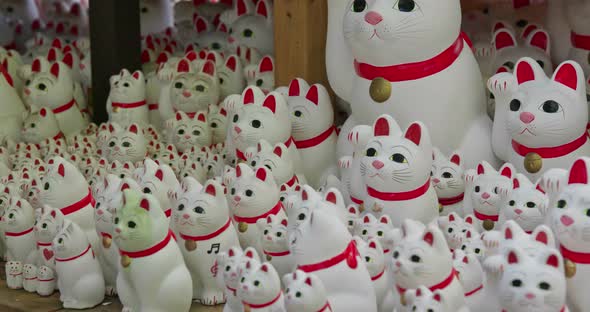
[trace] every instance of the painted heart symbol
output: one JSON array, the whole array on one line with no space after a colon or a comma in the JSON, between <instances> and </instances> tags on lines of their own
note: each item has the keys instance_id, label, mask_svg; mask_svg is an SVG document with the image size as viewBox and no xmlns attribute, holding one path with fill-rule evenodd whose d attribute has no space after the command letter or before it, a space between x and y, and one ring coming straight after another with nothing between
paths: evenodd
<instances>
[{"instance_id":1,"label":"painted heart symbol","mask_svg":"<svg viewBox=\"0 0 590 312\"><path fill-rule=\"evenodd\" d=\"M46 260L50 260L54 256L54 252L53 251L48 249L44 249L43 251L43 255Z\"/></svg>"}]
</instances>

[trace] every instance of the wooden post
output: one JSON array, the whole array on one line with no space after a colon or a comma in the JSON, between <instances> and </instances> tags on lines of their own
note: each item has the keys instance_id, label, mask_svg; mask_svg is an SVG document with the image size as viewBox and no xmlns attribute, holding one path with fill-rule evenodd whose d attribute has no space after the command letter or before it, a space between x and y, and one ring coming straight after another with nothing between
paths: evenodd
<instances>
[{"instance_id":1,"label":"wooden post","mask_svg":"<svg viewBox=\"0 0 590 312\"><path fill-rule=\"evenodd\" d=\"M274 0L274 31L275 53L275 86L287 86L293 78L300 77L311 83L320 83L329 88L326 71L325 58L326 33L327 29L327 0Z\"/></svg>"},{"instance_id":2,"label":"wooden post","mask_svg":"<svg viewBox=\"0 0 590 312\"><path fill-rule=\"evenodd\" d=\"M90 2L90 29L92 72L92 102L94 106L94 121L98 123L106 121L108 117L106 110L106 102L110 88L109 81L110 76L125 68L131 71L141 69L140 56L141 52L139 0L98 0Z\"/></svg>"}]
</instances>

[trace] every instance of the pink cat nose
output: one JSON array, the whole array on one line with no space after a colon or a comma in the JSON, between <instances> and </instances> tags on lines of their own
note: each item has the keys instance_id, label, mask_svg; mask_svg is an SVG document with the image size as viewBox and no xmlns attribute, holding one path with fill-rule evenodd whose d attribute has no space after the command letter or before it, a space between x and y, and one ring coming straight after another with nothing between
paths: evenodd
<instances>
[{"instance_id":1,"label":"pink cat nose","mask_svg":"<svg viewBox=\"0 0 590 312\"><path fill-rule=\"evenodd\" d=\"M184 219L188 219L191 217L187 214L183 214L182 218L183 217Z\"/></svg>"},{"instance_id":2,"label":"pink cat nose","mask_svg":"<svg viewBox=\"0 0 590 312\"><path fill-rule=\"evenodd\" d=\"M234 196L234 201L239 202L240 202L241 198L240 196Z\"/></svg>"},{"instance_id":3,"label":"pink cat nose","mask_svg":"<svg viewBox=\"0 0 590 312\"><path fill-rule=\"evenodd\" d=\"M240 134L241 133L241 129L237 126L234 126L234 131L235 129L236 133Z\"/></svg>"},{"instance_id":4,"label":"pink cat nose","mask_svg":"<svg viewBox=\"0 0 590 312\"><path fill-rule=\"evenodd\" d=\"M378 24L383 20L383 16L378 13L374 11L369 11L365 16L365 21L370 24L374 26Z\"/></svg>"},{"instance_id":5,"label":"pink cat nose","mask_svg":"<svg viewBox=\"0 0 590 312\"><path fill-rule=\"evenodd\" d=\"M483 200L484 199L486 199L490 198L490 194L486 192L485 191L482 195Z\"/></svg>"},{"instance_id":6,"label":"pink cat nose","mask_svg":"<svg viewBox=\"0 0 590 312\"><path fill-rule=\"evenodd\" d=\"M187 91L183 91L182 94L183 96L187 98L191 96L191 93Z\"/></svg>"},{"instance_id":7,"label":"pink cat nose","mask_svg":"<svg viewBox=\"0 0 590 312\"><path fill-rule=\"evenodd\" d=\"M235 38L230 36L229 38L228 36L228 42L230 43L234 43L235 42Z\"/></svg>"},{"instance_id":8,"label":"pink cat nose","mask_svg":"<svg viewBox=\"0 0 590 312\"><path fill-rule=\"evenodd\" d=\"M399 267L397 268L401 267L401 262L397 261L396 261L395 265L397 266L395 267Z\"/></svg>"},{"instance_id":9,"label":"pink cat nose","mask_svg":"<svg viewBox=\"0 0 590 312\"><path fill-rule=\"evenodd\" d=\"M520 209L515 209L515 213L519 215L523 213L524 212Z\"/></svg>"},{"instance_id":10,"label":"pink cat nose","mask_svg":"<svg viewBox=\"0 0 590 312\"><path fill-rule=\"evenodd\" d=\"M566 215L563 215L560 219L561 223L566 226L569 226L573 224L574 222L574 220L570 217Z\"/></svg>"},{"instance_id":11,"label":"pink cat nose","mask_svg":"<svg viewBox=\"0 0 590 312\"><path fill-rule=\"evenodd\" d=\"M102 210L98 210L97 213L99 215L103 215L103 211Z\"/></svg>"},{"instance_id":12,"label":"pink cat nose","mask_svg":"<svg viewBox=\"0 0 590 312\"><path fill-rule=\"evenodd\" d=\"M117 233L121 233L121 230L118 228L116 228L115 231Z\"/></svg>"},{"instance_id":13,"label":"pink cat nose","mask_svg":"<svg viewBox=\"0 0 590 312\"><path fill-rule=\"evenodd\" d=\"M384 167L384 163L378 160L374 160L372 163L372 166L377 169L380 169Z\"/></svg>"},{"instance_id":14,"label":"pink cat nose","mask_svg":"<svg viewBox=\"0 0 590 312\"><path fill-rule=\"evenodd\" d=\"M24 92L26 95L30 95L31 93L30 89L28 88L26 88L25 87Z\"/></svg>"},{"instance_id":15,"label":"pink cat nose","mask_svg":"<svg viewBox=\"0 0 590 312\"><path fill-rule=\"evenodd\" d=\"M532 122L535 118L535 115L529 112L522 112L520 115L520 119L523 123L528 124Z\"/></svg>"},{"instance_id":16,"label":"pink cat nose","mask_svg":"<svg viewBox=\"0 0 590 312\"><path fill-rule=\"evenodd\" d=\"M248 290L248 286L246 285L244 285L243 284L242 289L247 291Z\"/></svg>"},{"instance_id":17,"label":"pink cat nose","mask_svg":"<svg viewBox=\"0 0 590 312\"><path fill-rule=\"evenodd\" d=\"M440 180L436 178L435 178L432 180L434 184L436 184L440 183Z\"/></svg>"},{"instance_id":18,"label":"pink cat nose","mask_svg":"<svg viewBox=\"0 0 590 312\"><path fill-rule=\"evenodd\" d=\"M186 139L190 139L190 135L185 135L184 138Z\"/></svg>"},{"instance_id":19,"label":"pink cat nose","mask_svg":"<svg viewBox=\"0 0 590 312\"><path fill-rule=\"evenodd\" d=\"M524 296L528 299L531 300L535 298L535 295L531 293L528 293Z\"/></svg>"}]
</instances>

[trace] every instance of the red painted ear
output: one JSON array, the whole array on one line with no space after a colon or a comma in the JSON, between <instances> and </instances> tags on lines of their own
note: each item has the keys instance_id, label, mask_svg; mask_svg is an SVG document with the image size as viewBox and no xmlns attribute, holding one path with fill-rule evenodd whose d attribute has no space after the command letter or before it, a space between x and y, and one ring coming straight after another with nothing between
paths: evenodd
<instances>
[{"instance_id":1,"label":"red painted ear","mask_svg":"<svg viewBox=\"0 0 590 312\"><path fill-rule=\"evenodd\" d=\"M249 251L246 251L245 256L249 258L254 258L253 252L251 250L247 250Z\"/></svg>"},{"instance_id":2,"label":"red painted ear","mask_svg":"<svg viewBox=\"0 0 590 312\"><path fill-rule=\"evenodd\" d=\"M47 112L46 108L41 108L40 112L39 113L41 117L45 117L47 116Z\"/></svg>"},{"instance_id":3,"label":"red painted ear","mask_svg":"<svg viewBox=\"0 0 590 312\"><path fill-rule=\"evenodd\" d=\"M299 96L301 91L300 88L299 80L297 79L293 79L290 84L289 87L289 96Z\"/></svg>"},{"instance_id":4,"label":"red painted ear","mask_svg":"<svg viewBox=\"0 0 590 312\"><path fill-rule=\"evenodd\" d=\"M513 47L517 45L512 35L506 30L501 30L495 34L494 42L495 46L495 49L498 51L505 48L509 47Z\"/></svg>"},{"instance_id":5,"label":"red painted ear","mask_svg":"<svg viewBox=\"0 0 590 312\"><path fill-rule=\"evenodd\" d=\"M548 244L548 238L547 233L543 232L545 231L541 231L536 235L535 240L542 243L546 245Z\"/></svg>"},{"instance_id":6,"label":"red painted ear","mask_svg":"<svg viewBox=\"0 0 590 312\"><path fill-rule=\"evenodd\" d=\"M455 154L453 154L450 159L451 162L459 166L461 165L461 157L459 155Z\"/></svg>"},{"instance_id":7,"label":"red painted ear","mask_svg":"<svg viewBox=\"0 0 590 312\"><path fill-rule=\"evenodd\" d=\"M280 192L286 192L286 190L287 190L285 185L283 185L285 184L281 185L280 190Z\"/></svg>"},{"instance_id":8,"label":"red painted ear","mask_svg":"<svg viewBox=\"0 0 590 312\"><path fill-rule=\"evenodd\" d=\"M423 240L431 246L432 246L434 242L434 238L433 234L429 231L428 232L427 231L423 237Z\"/></svg>"},{"instance_id":9,"label":"red painted ear","mask_svg":"<svg viewBox=\"0 0 590 312\"><path fill-rule=\"evenodd\" d=\"M286 227L288 226L288 222L287 219L282 219L281 221L281 225L285 226Z\"/></svg>"},{"instance_id":10,"label":"red painted ear","mask_svg":"<svg viewBox=\"0 0 590 312\"><path fill-rule=\"evenodd\" d=\"M135 71L132 75L132 76L135 80L139 80L140 78L140 73L137 71Z\"/></svg>"},{"instance_id":11,"label":"red painted ear","mask_svg":"<svg viewBox=\"0 0 590 312\"><path fill-rule=\"evenodd\" d=\"M254 94L252 89L250 88L248 88L245 92L243 98L243 104L245 105L254 103Z\"/></svg>"},{"instance_id":12,"label":"red painted ear","mask_svg":"<svg viewBox=\"0 0 590 312\"><path fill-rule=\"evenodd\" d=\"M517 63L515 71L518 84L522 84L526 82L531 81L535 79L535 76L534 71L532 67L529 63L525 61L522 61Z\"/></svg>"},{"instance_id":13,"label":"red painted ear","mask_svg":"<svg viewBox=\"0 0 590 312\"><path fill-rule=\"evenodd\" d=\"M303 190L302 195L302 199L303 201L307 201L308 199L308 195L306 190Z\"/></svg>"},{"instance_id":14,"label":"red painted ear","mask_svg":"<svg viewBox=\"0 0 590 312\"><path fill-rule=\"evenodd\" d=\"M178 63L177 68L177 72L182 73L188 73L190 70L190 65L188 61L184 59L183 59Z\"/></svg>"},{"instance_id":15,"label":"red painted ear","mask_svg":"<svg viewBox=\"0 0 590 312\"><path fill-rule=\"evenodd\" d=\"M176 112L176 115L175 116L177 121L180 121L182 118L182 114L180 112Z\"/></svg>"},{"instance_id":16,"label":"red painted ear","mask_svg":"<svg viewBox=\"0 0 590 312\"><path fill-rule=\"evenodd\" d=\"M223 108L221 108L219 112L220 112L220 114L227 117L227 113L225 109Z\"/></svg>"},{"instance_id":17,"label":"red painted ear","mask_svg":"<svg viewBox=\"0 0 590 312\"><path fill-rule=\"evenodd\" d=\"M208 60L213 61L211 62L216 63L217 59L216 61L216 57L214 53L208 53L207 57L205 58Z\"/></svg>"},{"instance_id":18,"label":"red painted ear","mask_svg":"<svg viewBox=\"0 0 590 312\"><path fill-rule=\"evenodd\" d=\"M197 120L202 122L206 122L206 118L205 114L201 113L200 112L197 116Z\"/></svg>"},{"instance_id":19,"label":"red painted ear","mask_svg":"<svg viewBox=\"0 0 590 312\"><path fill-rule=\"evenodd\" d=\"M477 169L477 171L478 175L485 174L485 170L483 165L482 164L478 164Z\"/></svg>"},{"instance_id":20,"label":"red painted ear","mask_svg":"<svg viewBox=\"0 0 590 312\"><path fill-rule=\"evenodd\" d=\"M62 48L62 44L60 39L58 38L56 38L52 41L52 45L50 46L57 48L61 50Z\"/></svg>"},{"instance_id":21,"label":"red painted ear","mask_svg":"<svg viewBox=\"0 0 590 312\"><path fill-rule=\"evenodd\" d=\"M422 130L420 125L416 123L412 123L406 131L405 136L405 138L411 141L416 145L420 145Z\"/></svg>"},{"instance_id":22,"label":"red painted ear","mask_svg":"<svg viewBox=\"0 0 590 312\"><path fill-rule=\"evenodd\" d=\"M578 78L577 73L573 65L568 63L560 65L559 67L554 75L554 81L559 83L573 90L577 90L577 84Z\"/></svg>"},{"instance_id":23,"label":"red painted ear","mask_svg":"<svg viewBox=\"0 0 590 312\"><path fill-rule=\"evenodd\" d=\"M121 186L121 191L123 191L130 188L130 187L127 183L123 183Z\"/></svg>"},{"instance_id":24,"label":"red painted ear","mask_svg":"<svg viewBox=\"0 0 590 312\"><path fill-rule=\"evenodd\" d=\"M228 251L228 255L231 257L233 257L235 254L233 250L234 249L229 249Z\"/></svg>"},{"instance_id":25,"label":"red painted ear","mask_svg":"<svg viewBox=\"0 0 590 312\"><path fill-rule=\"evenodd\" d=\"M63 177L65 177L65 168L63 164L59 164L58 169L58 174L62 176Z\"/></svg>"},{"instance_id":26,"label":"red painted ear","mask_svg":"<svg viewBox=\"0 0 590 312\"><path fill-rule=\"evenodd\" d=\"M463 259L463 262L467 264L469 263L468 257L466 255Z\"/></svg>"},{"instance_id":27,"label":"red painted ear","mask_svg":"<svg viewBox=\"0 0 590 312\"><path fill-rule=\"evenodd\" d=\"M195 22L195 28L197 32L197 33L201 33L207 31L207 24L205 20L201 17L197 17L197 18Z\"/></svg>"},{"instance_id":28,"label":"red painted ear","mask_svg":"<svg viewBox=\"0 0 590 312\"><path fill-rule=\"evenodd\" d=\"M268 273L269 270L267 264L263 264L261 267L261 271Z\"/></svg>"},{"instance_id":29,"label":"red painted ear","mask_svg":"<svg viewBox=\"0 0 590 312\"><path fill-rule=\"evenodd\" d=\"M318 87L315 85L313 85L309 90L307 93L306 98L308 100L315 104L316 106L319 105L319 98Z\"/></svg>"},{"instance_id":30,"label":"red painted ear","mask_svg":"<svg viewBox=\"0 0 590 312\"><path fill-rule=\"evenodd\" d=\"M384 117L380 117L375 121L374 130L374 136L389 136L390 134L390 129L388 120Z\"/></svg>"},{"instance_id":31,"label":"red painted ear","mask_svg":"<svg viewBox=\"0 0 590 312\"><path fill-rule=\"evenodd\" d=\"M544 194L545 194L545 192L542 188L540 184L537 184L536 186L536 190Z\"/></svg>"},{"instance_id":32,"label":"red painted ear","mask_svg":"<svg viewBox=\"0 0 590 312\"><path fill-rule=\"evenodd\" d=\"M333 192L329 192L326 196L326 201L331 203L333 204L337 204L337 198L335 193Z\"/></svg>"},{"instance_id":33,"label":"red painted ear","mask_svg":"<svg viewBox=\"0 0 590 312\"><path fill-rule=\"evenodd\" d=\"M505 231L505 239L511 239L513 238L513 234L510 228L506 228Z\"/></svg>"},{"instance_id":34,"label":"red painted ear","mask_svg":"<svg viewBox=\"0 0 590 312\"><path fill-rule=\"evenodd\" d=\"M438 293L437 293L433 295L433 299L438 302L441 302L441 295Z\"/></svg>"},{"instance_id":35,"label":"red painted ear","mask_svg":"<svg viewBox=\"0 0 590 312\"><path fill-rule=\"evenodd\" d=\"M267 176L267 172L263 168L259 168L256 172L256 176L258 179L262 181L266 181Z\"/></svg>"},{"instance_id":36,"label":"red painted ear","mask_svg":"<svg viewBox=\"0 0 590 312\"><path fill-rule=\"evenodd\" d=\"M51 66L50 70L51 74L55 76L57 78L59 78L59 71L60 73L59 63L55 63Z\"/></svg>"},{"instance_id":37,"label":"red painted ear","mask_svg":"<svg viewBox=\"0 0 590 312\"><path fill-rule=\"evenodd\" d=\"M204 59L202 60L206 59L207 55L207 51L205 50L201 50L199 53L199 59Z\"/></svg>"},{"instance_id":38,"label":"red painted ear","mask_svg":"<svg viewBox=\"0 0 590 312\"><path fill-rule=\"evenodd\" d=\"M214 186L210 184L206 186L205 193L210 194L208 195L216 196L216 191Z\"/></svg>"},{"instance_id":39,"label":"red painted ear","mask_svg":"<svg viewBox=\"0 0 590 312\"><path fill-rule=\"evenodd\" d=\"M212 61L208 60L208 62L207 60L203 66L202 71L202 72L208 75L213 76L215 75L215 65Z\"/></svg>"},{"instance_id":40,"label":"red painted ear","mask_svg":"<svg viewBox=\"0 0 590 312\"><path fill-rule=\"evenodd\" d=\"M510 251L508 255L508 264L512 264L520 262L515 252L514 251Z\"/></svg>"},{"instance_id":41,"label":"red painted ear","mask_svg":"<svg viewBox=\"0 0 590 312\"><path fill-rule=\"evenodd\" d=\"M55 62L57 58L56 51L56 49L55 48L51 48L48 52L47 59L49 62Z\"/></svg>"},{"instance_id":42,"label":"red painted ear","mask_svg":"<svg viewBox=\"0 0 590 312\"><path fill-rule=\"evenodd\" d=\"M568 184L588 184L588 177L586 163L581 159L577 159L573 164L570 170L568 180Z\"/></svg>"},{"instance_id":43,"label":"red painted ear","mask_svg":"<svg viewBox=\"0 0 590 312\"><path fill-rule=\"evenodd\" d=\"M501 68L500 66L496 72L496 74L501 73L509 72L509 68L508 68L505 66L501 66Z\"/></svg>"},{"instance_id":44,"label":"red painted ear","mask_svg":"<svg viewBox=\"0 0 590 312\"><path fill-rule=\"evenodd\" d=\"M147 50L143 50L141 54L141 63L144 64L149 63L151 61L149 53ZM165 53L160 53L163 54Z\"/></svg>"},{"instance_id":45,"label":"red painted ear","mask_svg":"<svg viewBox=\"0 0 590 312\"><path fill-rule=\"evenodd\" d=\"M259 67L259 72L262 73L266 72L270 72L274 70L274 66L273 62L271 58L267 56L265 56L261 61Z\"/></svg>"},{"instance_id":46,"label":"red painted ear","mask_svg":"<svg viewBox=\"0 0 590 312\"><path fill-rule=\"evenodd\" d=\"M532 36L530 40L530 45L541 49L544 51L548 51L549 47L549 36L546 32L542 31L536 31Z\"/></svg>"},{"instance_id":47,"label":"red painted ear","mask_svg":"<svg viewBox=\"0 0 590 312\"><path fill-rule=\"evenodd\" d=\"M247 7L245 1L248 1L246 0L237 0L236 5L237 5L237 9L236 12L238 17L242 16L243 15L247 14Z\"/></svg>"},{"instance_id":48,"label":"red painted ear","mask_svg":"<svg viewBox=\"0 0 590 312\"><path fill-rule=\"evenodd\" d=\"M41 71L41 63L39 59L35 59L32 64L32 72L33 72L37 73Z\"/></svg>"},{"instance_id":49,"label":"red painted ear","mask_svg":"<svg viewBox=\"0 0 590 312\"><path fill-rule=\"evenodd\" d=\"M232 55L227 60L225 66L233 72L235 72L237 67L237 61L236 57Z\"/></svg>"},{"instance_id":50,"label":"red painted ear","mask_svg":"<svg viewBox=\"0 0 590 312\"><path fill-rule=\"evenodd\" d=\"M420 288L416 289L416 296L420 297L421 295L422 297L422 292Z\"/></svg>"},{"instance_id":51,"label":"red painted ear","mask_svg":"<svg viewBox=\"0 0 590 312\"><path fill-rule=\"evenodd\" d=\"M472 236L471 230L470 232L469 229L466 233L466 237L469 238L473 237Z\"/></svg>"},{"instance_id":52,"label":"red painted ear","mask_svg":"<svg viewBox=\"0 0 590 312\"><path fill-rule=\"evenodd\" d=\"M257 14L265 17L266 18L268 18L268 9L265 1L260 1L259 0L256 6L256 12Z\"/></svg>"},{"instance_id":53,"label":"red painted ear","mask_svg":"<svg viewBox=\"0 0 590 312\"><path fill-rule=\"evenodd\" d=\"M380 223L384 224L388 224L390 223L390 219L386 216L381 216L380 219Z\"/></svg>"},{"instance_id":54,"label":"red painted ear","mask_svg":"<svg viewBox=\"0 0 590 312\"><path fill-rule=\"evenodd\" d=\"M455 221L455 217L454 214L449 214L448 219L451 223L452 222Z\"/></svg>"},{"instance_id":55,"label":"red painted ear","mask_svg":"<svg viewBox=\"0 0 590 312\"><path fill-rule=\"evenodd\" d=\"M369 248L376 249L377 247L375 242L373 241L372 240L369 244Z\"/></svg>"},{"instance_id":56,"label":"red painted ear","mask_svg":"<svg viewBox=\"0 0 590 312\"><path fill-rule=\"evenodd\" d=\"M264 107L268 108L273 114L276 112L276 100L275 96L271 94L272 95L267 96L264 101L263 106Z\"/></svg>"},{"instance_id":57,"label":"red painted ear","mask_svg":"<svg viewBox=\"0 0 590 312\"><path fill-rule=\"evenodd\" d=\"M159 179L161 181L163 181L163 171L160 169L158 169L155 174L155 177Z\"/></svg>"},{"instance_id":58,"label":"red painted ear","mask_svg":"<svg viewBox=\"0 0 590 312\"><path fill-rule=\"evenodd\" d=\"M148 200L144 198L145 199L142 199L140 203L140 207L146 210L147 211L151 210L150 209L149 201Z\"/></svg>"},{"instance_id":59,"label":"red painted ear","mask_svg":"<svg viewBox=\"0 0 590 312\"><path fill-rule=\"evenodd\" d=\"M501 174L503 176L510 178L512 178L513 174L512 169L510 167L506 167L502 169Z\"/></svg>"},{"instance_id":60,"label":"red painted ear","mask_svg":"<svg viewBox=\"0 0 590 312\"><path fill-rule=\"evenodd\" d=\"M191 50L191 51L186 54L185 57L187 59L190 61L192 61L196 60L198 56L195 52ZM164 53L161 53L165 55L166 59L164 62L166 62L168 59L168 55Z\"/></svg>"},{"instance_id":61,"label":"red painted ear","mask_svg":"<svg viewBox=\"0 0 590 312\"><path fill-rule=\"evenodd\" d=\"M71 53L69 52L64 55L62 62L66 64L69 68L73 68L73 57Z\"/></svg>"},{"instance_id":62,"label":"red painted ear","mask_svg":"<svg viewBox=\"0 0 590 312\"><path fill-rule=\"evenodd\" d=\"M240 177L241 175L241 170L240 166L237 166L236 169L236 177Z\"/></svg>"},{"instance_id":63,"label":"red painted ear","mask_svg":"<svg viewBox=\"0 0 590 312\"><path fill-rule=\"evenodd\" d=\"M546 264L553 267L558 268L559 266L559 260L557 256L558 255L552 254L547 259L547 260Z\"/></svg>"},{"instance_id":64,"label":"red painted ear","mask_svg":"<svg viewBox=\"0 0 590 312\"><path fill-rule=\"evenodd\" d=\"M305 281L305 283L309 285L309 286L313 286L312 283L312 281L310 277L307 277ZM295 274L294 277L295 279Z\"/></svg>"},{"instance_id":65,"label":"red painted ear","mask_svg":"<svg viewBox=\"0 0 590 312\"><path fill-rule=\"evenodd\" d=\"M137 125L136 124L132 124L130 125L128 130L133 133L138 134L139 130Z\"/></svg>"},{"instance_id":66,"label":"red painted ear","mask_svg":"<svg viewBox=\"0 0 590 312\"><path fill-rule=\"evenodd\" d=\"M363 219L363 223L370 223L370 218L367 216L366 215Z\"/></svg>"},{"instance_id":67,"label":"red painted ear","mask_svg":"<svg viewBox=\"0 0 590 312\"><path fill-rule=\"evenodd\" d=\"M228 32L227 26L223 23L221 23L217 26L217 30L221 32L226 33Z\"/></svg>"},{"instance_id":68,"label":"red painted ear","mask_svg":"<svg viewBox=\"0 0 590 312\"><path fill-rule=\"evenodd\" d=\"M280 157L282 157L282 151L280 147L278 146L276 146L273 151L274 154Z\"/></svg>"},{"instance_id":69,"label":"red painted ear","mask_svg":"<svg viewBox=\"0 0 590 312\"><path fill-rule=\"evenodd\" d=\"M532 32L538 28L538 26L534 24L528 24L524 29L522 33L522 37L525 38L527 38Z\"/></svg>"}]
</instances>

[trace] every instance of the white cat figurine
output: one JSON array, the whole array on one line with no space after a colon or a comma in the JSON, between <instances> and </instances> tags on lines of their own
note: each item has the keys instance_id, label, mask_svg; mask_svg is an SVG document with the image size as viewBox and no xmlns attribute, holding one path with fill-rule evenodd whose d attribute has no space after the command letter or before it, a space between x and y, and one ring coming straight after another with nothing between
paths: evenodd
<instances>
[{"instance_id":1,"label":"white cat figurine","mask_svg":"<svg viewBox=\"0 0 590 312\"><path fill-rule=\"evenodd\" d=\"M246 262L246 270L241 276L238 292L238 296L241 298L244 305L244 309L248 311L267 312L286 312L284 304L284 296L281 287L281 282L278 274L272 265L267 262L259 264L254 261L250 260Z\"/></svg>"},{"instance_id":2,"label":"white cat figurine","mask_svg":"<svg viewBox=\"0 0 590 312\"><path fill-rule=\"evenodd\" d=\"M530 234L537 226L543 224L545 220L545 213L549 206L549 198L539 186L530 182L527 177L521 174L517 174L513 180L514 188L506 201L500 211L499 221L501 225L507 220L514 220L526 232Z\"/></svg>"},{"instance_id":3,"label":"white cat figurine","mask_svg":"<svg viewBox=\"0 0 590 312\"><path fill-rule=\"evenodd\" d=\"M133 123L145 126L149 123L148 107L146 103L146 81L142 72L138 71L131 73L124 68L118 75L111 76L110 81L110 92L107 101L107 110L110 122L115 122L124 127L128 126Z\"/></svg>"},{"instance_id":4,"label":"white cat figurine","mask_svg":"<svg viewBox=\"0 0 590 312\"><path fill-rule=\"evenodd\" d=\"M253 248L249 247L242 251L241 247L231 247L226 252L222 252L217 255L218 275L218 282L220 286L224 287L225 294L227 301L223 310L225 312L242 312L244 309L241 299L237 295L237 291L241 277L242 272L248 269L245 266L247 261L253 261L257 263L260 261L258 254Z\"/></svg>"},{"instance_id":5,"label":"white cat figurine","mask_svg":"<svg viewBox=\"0 0 590 312\"><path fill-rule=\"evenodd\" d=\"M6 277L6 283L9 289L23 289L23 267L22 262L18 261L7 261L5 265Z\"/></svg>"},{"instance_id":6,"label":"white cat figurine","mask_svg":"<svg viewBox=\"0 0 590 312\"><path fill-rule=\"evenodd\" d=\"M431 181L437 195L439 206L439 211L440 215L447 215L453 212L463 214L463 204L465 192L464 170L462 165L462 161L460 153L454 153L448 158L441 153L438 149L433 148L433 161L431 175Z\"/></svg>"},{"instance_id":7,"label":"white cat figurine","mask_svg":"<svg viewBox=\"0 0 590 312\"><path fill-rule=\"evenodd\" d=\"M288 273L293 272L294 264L289 248L287 230L288 223L287 218L280 219L273 215L269 215L268 217L258 220L257 224L260 229L261 235L260 240L266 262L267 261L272 264L279 274L279 276L283 276Z\"/></svg>"},{"instance_id":8,"label":"white cat figurine","mask_svg":"<svg viewBox=\"0 0 590 312\"><path fill-rule=\"evenodd\" d=\"M23 288L28 292L36 292L38 287L37 272L37 267L33 264L25 264L23 267Z\"/></svg>"},{"instance_id":9,"label":"white cat figurine","mask_svg":"<svg viewBox=\"0 0 590 312\"><path fill-rule=\"evenodd\" d=\"M321 280L314 274L308 274L300 270L296 270L295 272L283 276L283 283L285 286L285 304L287 312L333 312L332 308L328 300L325 288Z\"/></svg>"},{"instance_id":10,"label":"white cat figurine","mask_svg":"<svg viewBox=\"0 0 590 312\"><path fill-rule=\"evenodd\" d=\"M23 263L26 261L28 256L35 250L36 242L34 231L35 215L34 211L30 204L25 200L17 197L11 197L10 202L10 206L7 208L3 217L3 226L5 231L7 251L6 255L8 261L19 261Z\"/></svg>"},{"instance_id":11,"label":"white cat figurine","mask_svg":"<svg viewBox=\"0 0 590 312\"><path fill-rule=\"evenodd\" d=\"M38 277L37 275L38 280L37 293L41 296L49 296L53 294L57 286L56 281L55 271L51 268L44 266L38 267Z\"/></svg>"}]
</instances>

